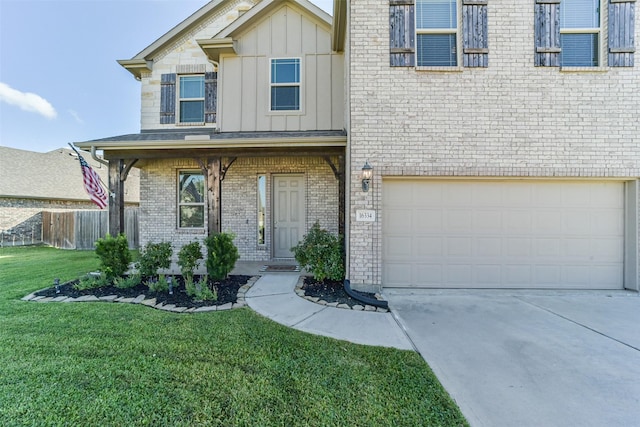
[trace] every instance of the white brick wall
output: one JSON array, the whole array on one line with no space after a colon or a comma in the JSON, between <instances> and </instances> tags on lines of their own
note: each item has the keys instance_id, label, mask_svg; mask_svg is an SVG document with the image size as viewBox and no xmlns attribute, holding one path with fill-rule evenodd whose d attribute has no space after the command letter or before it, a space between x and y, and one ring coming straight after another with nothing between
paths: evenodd
<instances>
[{"instance_id":1,"label":"white brick wall","mask_svg":"<svg viewBox=\"0 0 640 427\"><path fill-rule=\"evenodd\" d=\"M266 245L257 245L257 175L262 174L267 175L267 224L271 222L271 178L273 174L288 173L304 174L306 179L306 204L307 230L318 220L321 226L336 234L338 229L338 182L328 164L322 158L298 157L285 157L281 158L239 158L230 166L222 185L222 231L236 234L235 242L239 250L242 261L266 261L271 259L271 235L269 226L266 232ZM151 160L141 167L141 192L143 196L140 205L140 241L141 247L149 242L171 241L176 259L178 250L185 244L195 240L202 242L207 233L203 230L177 230L177 176L179 170L192 169L200 169L193 159Z\"/></svg>"},{"instance_id":2,"label":"white brick wall","mask_svg":"<svg viewBox=\"0 0 640 427\"><path fill-rule=\"evenodd\" d=\"M351 0L350 5L350 142L351 146L350 277L354 285L381 284L381 223L354 222L355 209L380 209L381 177L390 175L429 176L590 177L639 177L640 170L640 58L636 52L636 68L601 68L590 71L561 71L557 68L534 67L534 3L518 0L502 0L490 2L488 7L489 39L489 68L463 68L450 72L417 71L413 68L393 68L389 66L389 2L376 0ZM360 191L360 171L366 160L374 167L374 179L371 192L365 194ZM636 35L640 34L640 18L636 16Z\"/></svg>"}]
</instances>

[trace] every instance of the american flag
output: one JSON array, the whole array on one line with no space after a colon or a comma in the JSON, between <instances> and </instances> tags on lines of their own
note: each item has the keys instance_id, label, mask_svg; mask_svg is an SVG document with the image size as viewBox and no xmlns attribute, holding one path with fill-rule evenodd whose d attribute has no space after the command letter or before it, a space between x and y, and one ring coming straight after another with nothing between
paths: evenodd
<instances>
[{"instance_id":1,"label":"american flag","mask_svg":"<svg viewBox=\"0 0 640 427\"><path fill-rule=\"evenodd\" d=\"M84 182L84 186L92 201L101 209L107 207L108 197L101 184L99 175L93 170L80 154L76 150L80 164Z\"/></svg>"}]
</instances>

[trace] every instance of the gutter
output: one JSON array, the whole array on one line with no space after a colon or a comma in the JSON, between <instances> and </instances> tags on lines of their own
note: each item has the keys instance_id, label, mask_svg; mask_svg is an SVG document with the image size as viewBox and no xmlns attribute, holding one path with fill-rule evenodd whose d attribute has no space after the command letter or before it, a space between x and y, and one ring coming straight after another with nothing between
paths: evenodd
<instances>
[{"instance_id":1,"label":"gutter","mask_svg":"<svg viewBox=\"0 0 640 427\"><path fill-rule=\"evenodd\" d=\"M91 146L91 154L92 158L98 162L107 166L109 166L109 162L104 160L104 159L99 158L96 153L96 148L95 146Z\"/></svg>"}]
</instances>

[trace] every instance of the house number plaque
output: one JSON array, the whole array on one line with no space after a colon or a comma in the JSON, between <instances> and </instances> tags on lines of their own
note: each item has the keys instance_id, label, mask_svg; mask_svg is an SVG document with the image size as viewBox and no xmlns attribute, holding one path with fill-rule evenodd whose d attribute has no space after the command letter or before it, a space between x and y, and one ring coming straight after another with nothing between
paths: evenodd
<instances>
[{"instance_id":1,"label":"house number plaque","mask_svg":"<svg viewBox=\"0 0 640 427\"><path fill-rule=\"evenodd\" d=\"M375 222L376 218L376 211L374 210L356 210L356 221L363 222Z\"/></svg>"}]
</instances>

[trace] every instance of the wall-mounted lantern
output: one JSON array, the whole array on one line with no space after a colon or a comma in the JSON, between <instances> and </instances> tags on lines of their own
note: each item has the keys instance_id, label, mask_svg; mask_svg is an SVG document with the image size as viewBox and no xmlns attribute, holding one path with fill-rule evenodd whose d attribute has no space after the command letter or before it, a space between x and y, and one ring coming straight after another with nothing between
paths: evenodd
<instances>
[{"instance_id":1,"label":"wall-mounted lantern","mask_svg":"<svg viewBox=\"0 0 640 427\"><path fill-rule=\"evenodd\" d=\"M367 160L365 164L362 169L362 191L364 192L368 192L373 173L373 169L371 165L370 166Z\"/></svg>"}]
</instances>

